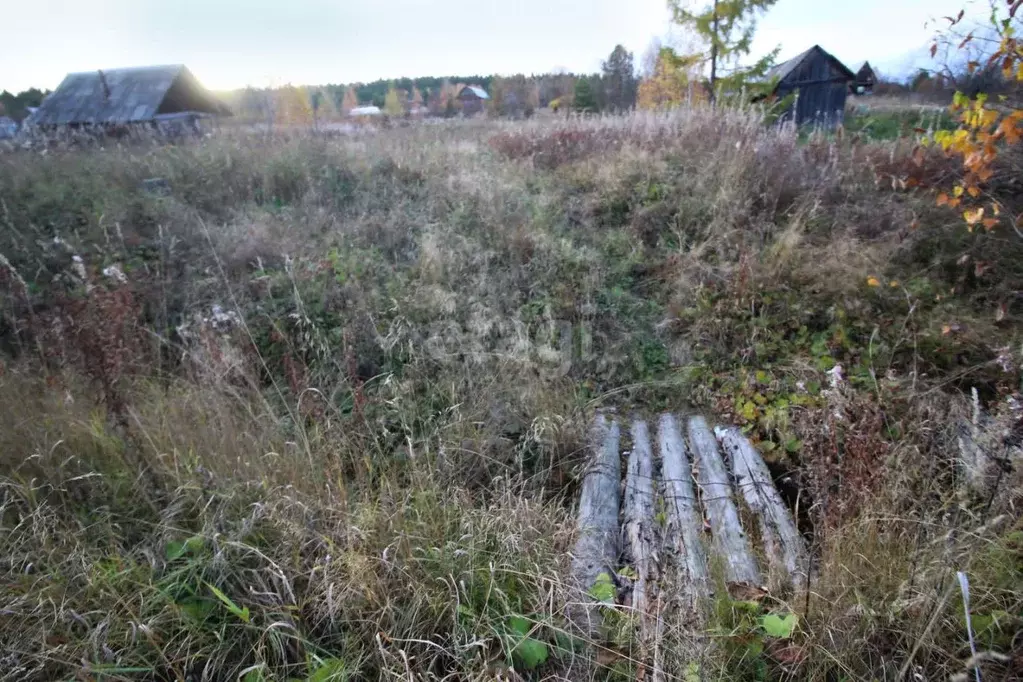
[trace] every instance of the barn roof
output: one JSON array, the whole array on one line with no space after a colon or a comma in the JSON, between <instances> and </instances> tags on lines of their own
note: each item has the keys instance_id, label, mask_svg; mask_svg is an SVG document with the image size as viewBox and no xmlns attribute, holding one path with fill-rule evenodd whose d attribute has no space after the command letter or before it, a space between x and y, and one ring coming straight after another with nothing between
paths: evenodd
<instances>
[{"instance_id":1,"label":"barn roof","mask_svg":"<svg viewBox=\"0 0 1023 682\"><path fill-rule=\"evenodd\" d=\"M467 90L474 94L481 99L489 99L488 93L482 88L478 86L466 86L459 92L459 96Z\"/></svg>"},{"instance_id":2,"label":"barn roof","mask_svg":"<svg viewBox=\"0 0 1023 682\"><path fill-rule=\"evenodd\" d=\"M30 124L38 125L99 124L143 122L153 120L159 114L193 111L214 114L230 114L227 108L202 86L184 65L169 65L105 70L69 74L31 117Z\"/></svg>"},{"instance_id":3,"label":"barn roof","mask_svg":"<svg viewBox=\"0 0 1023 682\"><path fill-rule=\"evenodd\" d=\"M350 110L349 115L353 117L358 116L373 116L380 115L382 112L380 108L376 106L361 106L359 107L355 107Z\"/></svg>"},{"instance_id":4,"label":"barn roof","mask_svg":"<svg viewBox=\"0 0 1023 682\"><path fill-rule=\"evenodd\" d=\"M877 79L876 75L868 61L865 62L856 74L856 78L859 83L867 80L873 81Z\"/></svg>"},{"instance_id":5,"label":"barn roof","mask_svg":"<svg viewBox=\"0 0 1023 682\"><path fill-rule=\"evenodd\" d=\"M796 56L771 68L766 74L767 80L774 80L783 81L790 75L797 70L804 61L811 57L814 53L819 52L834 63L851 80L855 79L855 74L838 59L824 50L819 45L815 45Z\"/></svg>"}]
</instances>

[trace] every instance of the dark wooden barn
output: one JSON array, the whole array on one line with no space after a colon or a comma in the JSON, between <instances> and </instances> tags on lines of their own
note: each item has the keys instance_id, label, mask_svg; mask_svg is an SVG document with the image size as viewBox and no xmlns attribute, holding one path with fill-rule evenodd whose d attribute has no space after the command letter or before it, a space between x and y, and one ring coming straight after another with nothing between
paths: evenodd
<instances>
[{"instance_id":1,"label":"dark wooden barn","mask_svg":"<svg viewBox=\"0 0 1023 682\"><path fill-rule=\"evenodd\" d=\"M481 87L472 85L463 87L456 97L461 102L463 115L474 115L483 112L485 107L485 102L490 99L488 93Z\"/></svg>"},{"instance_id":2,"label":"dark wooden barn","mask_svg":"<svg viewBox=\"0 0 1023 682\"><path fill-rule=\"evenodd\" d=\"M879 79L869 63L865 62L856 74L855 79L852 85L852 93L858 95L872 94L873 89Z\"/></svg>"},{"instance_id":3,"label":"dark wooden barn","mask_svg":"<svg viewBox=\"0 0 1023 682\"><path fill-rule=\"evenodd\" d=\"M855 74L835 57L815 44L803 53L772 68L766 76L775 83L772 93L780 100L795 94L795 101L786 120L794 120L797 125L806 124L831 127L842 121L849 84L855 80Z\"/></svg>"},{"instance_id":4,"label":"dark wooden barn","mask_svg":"<svg viewBox=\"0 0 1023 682\"><path fill-rule=\"evenodd\" d=\"M46 97L39 108L28 120L29 124L43 129L60 127L148 125L156 126L165 122L214 115L230 115L228 108L202 86L187 68L181 65L115 69L69 74L52 94Z\"/></svg>"}]
</instances>

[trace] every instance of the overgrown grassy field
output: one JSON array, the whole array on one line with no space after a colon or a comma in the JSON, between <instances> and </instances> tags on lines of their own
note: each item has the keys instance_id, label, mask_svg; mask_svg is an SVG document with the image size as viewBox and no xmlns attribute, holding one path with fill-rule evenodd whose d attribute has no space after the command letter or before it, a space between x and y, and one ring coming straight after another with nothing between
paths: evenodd
<instances>
[{"instance_id":1,"label":"overgrown grassy field","mask_svg":"<svg viewBox=\"0 0 1023 682\"><path fill-rule=\"evenodd\" d=\"M344 137L225 135L173 147L139 143L0 154L0 678L15 680L639 679L650 673L624 606L606 640L580 647L564 616L575 595L565 580L588 423L596 409L701 411L744 427L766 455L798 514L815 561L806 593L763 597L799 617L791 637L772 638L752 615L759 606L719 590L709 639L699 639L669 616L659 645L674 679L938 680L973 670L957 570L969 576L973 634L987 680L1019 676L1023 595L1023 528L1018 471L1023 241L1009 230L970 233L956 214L934 205L934 192L955 173L955 163L929 153L912 159L912 142L810 136L766 127L756 112L690 110L616 118L427 124ZM958 463L966 431L1001 463L979 473ZM1010 210L1023 208L1013 175L992 184Z\"/></svg>"}]
</instances>

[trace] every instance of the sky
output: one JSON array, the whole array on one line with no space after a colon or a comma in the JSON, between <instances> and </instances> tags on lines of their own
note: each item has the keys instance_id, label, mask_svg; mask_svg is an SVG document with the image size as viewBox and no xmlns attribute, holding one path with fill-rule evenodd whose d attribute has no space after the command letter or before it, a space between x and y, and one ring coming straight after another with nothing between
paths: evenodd
<instances>
[{"instance_id":1,"label":"sky","mask_svg":"<svg viewBox=\"0 0 1023 682\"><path fill-rule=\"evenodd\" d=\"M55 88L67 72L141 65L183 63L208 87L218 90L255 86L343 83L401 77L485 74L540 73L560 68L578 72L596 71L617 42L636 53L637 64L653 37L670 37L666 0L172 0L14 0L4 9L0 56L0 89ZM908 73L924 53L936 25L927 21L983 0L781 0L761 19L754 46L754 57L780 45L782 60L818 43L855 70L866 59L883 71Z\"/></svg>"}]
</instances>

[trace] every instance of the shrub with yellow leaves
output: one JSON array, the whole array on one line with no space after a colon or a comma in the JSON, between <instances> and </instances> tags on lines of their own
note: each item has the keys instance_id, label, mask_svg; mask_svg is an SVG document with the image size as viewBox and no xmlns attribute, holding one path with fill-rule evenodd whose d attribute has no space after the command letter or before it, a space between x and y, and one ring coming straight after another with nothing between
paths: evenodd
<instances>
[{"instance_id":1,"label":"shrub with yellow leaves","mask_svg":"<svg viewBox=\"0 0 1023 682\"><path fill-rule=\"evenodd\" d=\"M962 92L956 92L951 109L958 114L959 126L955 131L939 131L923 140L924 145L936 144L948 154L962 158L962 175L949 191L937 195L937 204L961 210L963 218L971 231L978 226L991 230L1006 221L1023 237L1023 216L1006 215L1005 206L989 190L988 184L996 174L995 163L1001 153L1023 141L1023 108L1003 95L992 100L987 92L971 97ZM994 49L983 68L998 70L1008 84L1023 84L1023 45L1017 36L1023 20L1023 0L991 0L990 20L995 32ZM948 35L953 35L956 27L962 24L965 12L961 10L957 17L949 17ZM963 51L976 38L972 30L958 44L958 50ZM967 67L971 75L983 66L979 61L970 61ZM931 49L932 56L938 51L936 42Z\"/></svg>"}]
</instances>

